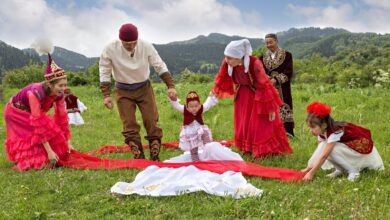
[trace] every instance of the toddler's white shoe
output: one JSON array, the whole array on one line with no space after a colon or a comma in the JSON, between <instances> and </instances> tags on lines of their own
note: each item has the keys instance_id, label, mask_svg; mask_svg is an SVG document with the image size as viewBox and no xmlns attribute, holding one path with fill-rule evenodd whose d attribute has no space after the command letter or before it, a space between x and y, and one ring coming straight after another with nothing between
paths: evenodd
<instances>
[{"instance_id":1,"label":"toddler's white shoe","mask_svg":"<svg viewBox=\"0 0 390 220\"><path fill-rule=\"evenodd\" d=\"M360 177L360 173L349 173L347 179L352 182L353 182L359 178Z\"/></svg>"},{"instance_id":2,"label":"toddler's white shoe","mask_svg":"<svg viewBox=\"0 0 390 220\"><path fill-rule=\"evenodd\" d=\"M335 171L327 175L326 176L330 178L336 178L342 175L344 173L340 170L338 170L336 169Z\"/></svg>"}]
</instances>

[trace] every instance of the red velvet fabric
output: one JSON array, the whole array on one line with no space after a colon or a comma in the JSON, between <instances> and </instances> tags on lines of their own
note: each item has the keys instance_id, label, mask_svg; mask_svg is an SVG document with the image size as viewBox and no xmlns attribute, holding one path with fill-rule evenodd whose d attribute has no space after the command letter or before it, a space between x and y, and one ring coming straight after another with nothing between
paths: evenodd
<instances>
[{"instance_id":1,"label":"red velvet fabric","mask_svg":"<svg viewBox=\"0 0 390 220\"><path fill-rule=\"evenodd\" d=\"M73 95L74 94L69 94L69 95L65 97L66 107L66 109L78 109L77 101L78 97Z\"/></svg>"},{"instance_id":2,"label":"red velvet fabric","mask_svg":"<svg viewBox=\"0 0 390 220\"><path fill-rule=\"evenodd\" d=\"M367 154L371 153L374 145L371 136L371 132L367 129L351 123L345 123L347 124L341 128L343 129L344 133L339 142L340 142L346 145L350 148L362 154ZM334 132L332 132L328 130L327 133L327 137L328 137ZM322 138L326 138L323 135Z\"/></svg>"},{"instance_id":3,"label":"red velvet fabric","mask_svg":"<svg viewBox=\"0 0 390 220\"><path fill-rule=\"evenodd\" d=\"M136 26L130 23L122 25L119 31L119 39L126 42L135 41L138 39L138 31Z\"/></svg>"}]
</instances>

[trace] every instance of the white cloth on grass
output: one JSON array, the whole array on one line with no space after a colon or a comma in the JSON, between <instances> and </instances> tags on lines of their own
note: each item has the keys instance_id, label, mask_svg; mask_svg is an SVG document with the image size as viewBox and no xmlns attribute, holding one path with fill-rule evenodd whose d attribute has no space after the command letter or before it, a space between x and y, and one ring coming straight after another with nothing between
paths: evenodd
<instances>
[{"instance_id":1,"label":"white cloth on grass","mask_svg":"<svg viewBox=\"0 0 390 220\"><path fill-rule=\"evenodd\" d=\"M224 197L232 197L237 199L249 197L258 197L262 195L263 190L259 189L248 183L240 172L228 171L222 174L215 173L205 170L200 170L193 165L177 168L160 168L156 166L150 166L136 176L132 183L118 182L111 188L111 192L124 195L134 194L152 196L175 196L199 191L203 191L209 194ZM207 143L199 153L200 160L242 160L241 156L227 148L216 142ZM170 159L164 162L187 162L191 161L190 153L186 152L181 155Z\"/></svg>"}]
</instances>

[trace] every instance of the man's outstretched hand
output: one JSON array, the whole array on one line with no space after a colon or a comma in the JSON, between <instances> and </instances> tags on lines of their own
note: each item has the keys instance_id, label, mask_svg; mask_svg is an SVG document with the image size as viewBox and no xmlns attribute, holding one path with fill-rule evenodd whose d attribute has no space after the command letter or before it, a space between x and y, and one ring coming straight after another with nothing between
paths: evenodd
<instances>
[{"instance_id":1,"label":"man's outstretched hand","mask_svg":"<svg viewBox=\"0 0 390 220\"><path fill-rule=\"evenodd\" d=\"M177 93L175 88L169 88L167 91L169 99L173 101L176 101L177 99Z\"/></svg>"}]
</instances>

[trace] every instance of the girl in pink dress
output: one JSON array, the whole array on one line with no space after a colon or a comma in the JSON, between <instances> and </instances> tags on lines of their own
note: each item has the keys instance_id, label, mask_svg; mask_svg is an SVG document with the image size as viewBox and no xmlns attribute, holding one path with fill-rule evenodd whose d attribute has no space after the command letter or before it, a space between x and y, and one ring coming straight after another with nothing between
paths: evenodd
<instances>
[{"instance_id":1,"label":"girl in pink dress","mask_svg":"<svg viewBox=\"0 0 390 220\"><path fill-rule=\"evenodd\" d=\"M44 74L45 81L40 83L35 83L28 85L10 99L5 108L4 113L6 128L6 150L9 160L17 164L12 168L21 170L34 169L40 169L44 167L52 167L61 159L67 156L67 152L72 148L68 143L70 136L68 121L63 92L67 83L66 75L63 69L56 65L48 53L48 65ZM54 106L54 115L50 116L46 113ZM43 49L43 51L49 53L50 49Z\"/></svg>"},{"instance_id":2,"label":"girl in pink dress","mask_svg":"<svg viewBox=\"0 0 390 220\"><path fill-rule=\"evenodd\" d=\"M198 95L195 91L190 91L187 95L185 105L181 105L178 99L172 100L170 99L172 106L177 110L184 115L184 119L183 124L180 135L180 139L179 148L183 150L191 153L192 161L199 161L198 151L204 147L208 143L212 142L212 135L207 125L204 124L202 115L212 107L218 103L218 99L213 96L208 97L203 106L200 102L200 99Z\"/></svg>"},{"instance_id":3,"label":"girl in pink dress","mask_svg":"<svg viewBox=\"0 0 390 220\"><path fill-rule=\"evenodd\" d=\"M265 72L261 61L255 57L251 56L252 50L249 40L243 39L244 40L233 41L229 43L225 49L225 58L222 63L213 88L212 93L216 94L218 98L225 98L234 96L234 126L235 134L234 138L236 147L241 151L251 155L255 158L259 158L271 155L292 154L293 152L289 145L285 130L278 112L279 107L283 104L276 89L271 84Z\"/></svg>"}]
</instances>

